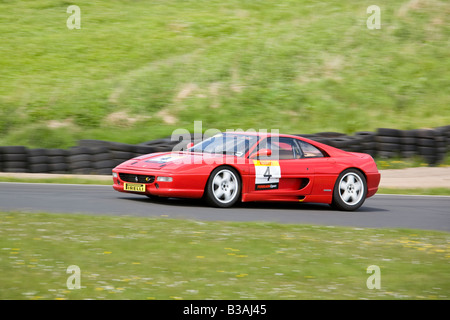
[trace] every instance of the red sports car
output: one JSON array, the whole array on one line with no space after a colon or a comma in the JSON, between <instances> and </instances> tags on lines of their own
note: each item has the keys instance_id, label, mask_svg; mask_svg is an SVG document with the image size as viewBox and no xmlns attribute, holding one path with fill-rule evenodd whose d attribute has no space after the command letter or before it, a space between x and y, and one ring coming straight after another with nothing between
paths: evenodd
<instances>
[{"instance_id":1,"label":"red sports car","mask_svg":"<svg viewBox=\"0 0 450 320\"><path fill-rule=\"evenodd\" d=\"M372 157L368 154L348 152L304 138L292 135L229 132L216 135L190 147L185 151L148 154L128 160L113 169L114 190L145 195L151 197L205 198L208 203L217 207L230 207L238 201L246 202L255 201L285 201L327 203L340 210L356 210L364 203L365 199L372 196L377 192L380 179L380 174Z\"/></svg>"}]
</instances>

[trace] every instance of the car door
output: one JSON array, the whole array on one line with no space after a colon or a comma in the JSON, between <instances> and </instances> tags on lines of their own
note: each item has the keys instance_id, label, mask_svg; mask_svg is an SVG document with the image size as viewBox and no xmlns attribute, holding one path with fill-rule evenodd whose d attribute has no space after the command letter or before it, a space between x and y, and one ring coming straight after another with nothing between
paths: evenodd
<instances>
[{"instance_id":1,"label":"car door","mask_svg":"<svg viewBox=\"0 0 450 320\"><path fill-rule=\"evenodd\" d=\"M250 192L259 194L293 196L293 197L310 194L314 180L314 162L309 159L303 159L303 154L299 145L294 138L286 137L269 137L262 140L259 144L255 152L262 150L270 150L272 154L253 158L254 174L254 185L250 187Z\"/></svg>"}]
</instances>

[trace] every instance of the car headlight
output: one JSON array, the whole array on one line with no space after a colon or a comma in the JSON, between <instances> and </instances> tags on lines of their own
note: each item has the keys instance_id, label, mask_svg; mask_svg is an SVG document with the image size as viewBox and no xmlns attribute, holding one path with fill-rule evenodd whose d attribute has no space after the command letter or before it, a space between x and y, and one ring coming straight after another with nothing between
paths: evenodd
<instances>
[{"instance_id":1,"label":"car headlight","mask_svg":"<svg viewBox=\"0 0 450 320\"><path fill-rule=\"evenodd\" d=\"M173 178L171 177L158 176L157 179L158 182L172 182L173 180Z\"/></svg>"},{"instance_id":2,"label":"car headlight","mask_svg":"<svg viewBox=\"0 0 450 320\"><path fill-rule=\"evenodd\" d=\"M112 176L115 178L119 177L118 176L117 172L112 172Z\"/></svg>"}]
</instances>

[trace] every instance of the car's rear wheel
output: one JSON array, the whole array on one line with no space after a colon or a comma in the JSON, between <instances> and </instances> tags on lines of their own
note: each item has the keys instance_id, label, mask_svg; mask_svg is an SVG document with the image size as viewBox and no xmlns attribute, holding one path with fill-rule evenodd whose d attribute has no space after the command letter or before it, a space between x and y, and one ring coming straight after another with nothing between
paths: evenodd
<instances>
[{"instance_id":1,"label":"car's rear wheel","mask_svg":"<svg viewBox=\"0 0 450 320\"><path fill-rule=\"evenodd\" d=\"M240 193L241 183L239 175L233 168L227 167L217 167L211 174L207 184L206 191L206 199L209 204L218 207L222 207L224 208L233 206L239 199Z\"/></svg>"},{"instance_id":2,"label":"car's rear wheel","mask_svg":"<svg viewBox=\"0 0 450 320\"><path fill-rule=\"evenodd\" d=\"M333 193L333 199L332 206L335 208L340 210L351 211L358 209L364 202L366 197L367 191L366 181L365 177L359 170L353 169L348 169L341 173L336 181Z\"/></svg>"}]
</instances>

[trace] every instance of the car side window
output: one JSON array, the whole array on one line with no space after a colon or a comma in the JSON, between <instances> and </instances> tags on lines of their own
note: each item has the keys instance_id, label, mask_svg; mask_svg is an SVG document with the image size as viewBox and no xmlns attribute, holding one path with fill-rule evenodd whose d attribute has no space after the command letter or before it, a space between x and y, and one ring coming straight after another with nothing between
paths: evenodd
<instances>
[{"instance_id":1,"label":"car side window","mask_svg":"<svg viewBox=\"0 0 450 320\"><path fill-rule=\"evenodd\" d=\"M258 151L264 149L270 149L273 155L269 156L261 157L261 159L274 160L280 160L299 159L303 157L301 151L295 142L293 138L283 137L270 137L260 142L257 148Z\"/></svg>"},{"instance_id":2,"label":"car side window","mask_svg":"<svg viewBox=\"0 0 450 320\"><path fill-rule=\"evenodd\" d=\"M312 145L306 142L301 140L297 140L297 142L298 142L303 154L303 158L313 158L324 157L324 155L319 149Z\"/></svg>"}]
</instances>

